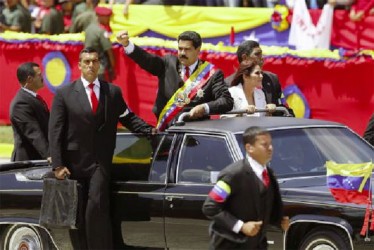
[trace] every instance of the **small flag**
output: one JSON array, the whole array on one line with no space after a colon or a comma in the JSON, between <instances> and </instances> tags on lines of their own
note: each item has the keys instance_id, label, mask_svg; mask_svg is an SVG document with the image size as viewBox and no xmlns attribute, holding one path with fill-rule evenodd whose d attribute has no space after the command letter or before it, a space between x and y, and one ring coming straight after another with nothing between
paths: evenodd
<instances>
[{"instance_id":1,"label":"small flag","mask_svg":"<svg viewBox=\"0 0 374 250\"><path fill-rule=\"evenodd\" d=\"M371 199L369 195L370 191L370 179L372 172L374 166L372 162L363 163L359 164L338 164L331 161L326 161L327 175L327 185L329 188L336 201L344 203L368 204Z\"/></svg>"}]
</instances>

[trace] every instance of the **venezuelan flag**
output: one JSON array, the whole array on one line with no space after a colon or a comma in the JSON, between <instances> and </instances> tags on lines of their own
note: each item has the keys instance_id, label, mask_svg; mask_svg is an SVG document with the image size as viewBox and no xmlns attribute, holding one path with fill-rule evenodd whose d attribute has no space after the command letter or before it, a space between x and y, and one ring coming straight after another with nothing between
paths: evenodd
<instances>
[{"instance_id":1,"label":"venezuelan flag","mask_svg":"<svg viewBox=\"0 0 374 250\"><path fill-rule=\"evenodd\" d=\"M209 198L210 197L217 202L221 203L225 201L228 196L230 195L231 191L231 189L229 185L223 181L221 180L219 180L210 192L209 194Z\"/></svg>"},{"instance_id":2,"label":"venezuelan flag","mask_svg":"<svg viewBox=\"0 0 374 250\"><path fill-rule=\"evenodd\" d=\"M344 203L368 204L371 199L370 184L371 176L374 164L371 162L356 164L338 164L332 161L326 161L327 175L327 185L329 188L336 201Z\"/></svg>"}]
</instances>

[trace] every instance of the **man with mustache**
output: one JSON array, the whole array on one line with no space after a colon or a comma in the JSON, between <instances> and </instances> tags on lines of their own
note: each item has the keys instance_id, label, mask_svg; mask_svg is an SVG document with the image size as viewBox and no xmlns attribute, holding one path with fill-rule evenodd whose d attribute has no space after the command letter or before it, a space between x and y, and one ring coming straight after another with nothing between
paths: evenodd
<instances>
[{"instance_id":1,"label":"man with mustache","mask_svg":"<svg viewBox=\"0 0 374 250\"><path fill-rule=\"evenodd\" d=\"M224 113L231 110L233 106L233 100L225 84L222 71L213 65L198 58L202 43L200 35L193 31L185 31L178 36L178 56L169 54L162 57L149 53L129 41L129 36L127 31L120 31L117 35L117 41L124 46L125 53L142 68L152 74L158 77L158 90L156 100L153 108L153 112L156 116L158 120L158 129L162 130L169 126L171 122L177 118L178 114L189 111L190 119L198 119L210 114L215 114Z\"/></svg>"}]
</instances>

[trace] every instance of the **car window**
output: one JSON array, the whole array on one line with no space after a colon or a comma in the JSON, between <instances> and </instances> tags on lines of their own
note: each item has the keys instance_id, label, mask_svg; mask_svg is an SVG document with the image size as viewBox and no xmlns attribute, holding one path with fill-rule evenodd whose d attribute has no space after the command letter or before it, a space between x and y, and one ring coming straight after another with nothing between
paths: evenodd
<instances>
[{"instance_id":1,"label":"car window","mask_svg":"<svg viewBox=\"0 0 374 250\"><path fill-rule=\"evenodd\" d=\"M316 172L326 172L325 165L326 161L333 161L337 163L361 163L371 161L372 155L372 149L356 135L346 128L299 128L295 129L288 129L271 131L273 142L273 157L270 165L277 175L301 174L313 174ZM238 134L236 137L244 155L245 153L242 143L242 135Z\"/></svg>"},{"instance_id":2,"label":"car window","mask_svg":"<svg viewBox=\"0 0 374 250\"><path fill-rule=\"evenodd\" d=\"M116 146L112 162L112 178L115 180L127 181L131 180L140 181L147 181L149 177L152 156L154 151L152 141L151 139L144 135L128 134L122 134L117 136Z\"/></svg>"},{"instance_id":3,"label":"car window","mask_svg":"<svg viewBox=\"0 0 374 250\"><path fill-rule=\"evenodd\" d=\"M178 182L214 183L215 183L219 172L224 168L233 162L233 159L226 141L224 137L200 135L185 135L180 153L178 166L177 179Z\"/></svg>"},{"instance_id":4,"label":"car window","mask_svg":"<svg viewBox=\"0 0 374 250\"><path fill-rule=\"evenodd\" d=\"M173 142L174 135L166 135L162 137L157 137L162 140L159 144L156 139L154 142L155 145L160 145L155 156L154 157L149 177L149 181L154 182L160 182L164 183L166 181L167 175L167 169L170 152L171 147Z\"/></svg>"}]
</instances>

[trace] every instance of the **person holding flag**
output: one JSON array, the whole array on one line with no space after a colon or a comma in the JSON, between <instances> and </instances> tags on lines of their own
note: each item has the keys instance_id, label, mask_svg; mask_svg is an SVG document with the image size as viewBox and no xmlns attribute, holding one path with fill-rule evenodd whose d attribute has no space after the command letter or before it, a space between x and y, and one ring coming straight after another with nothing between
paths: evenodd
<instances>
[{"instance_id":1,"label":"person holding flag","mask_svg":"<svg viewBox=\"0 0 374 250\"><path fill-rule=\"evenodd\" d=\"M202 43L202 39L198 33L193 31L185 31L178 36L178 56L168 55L161 57L147 52L129 41L129 35L127 31L120 31L117 35L117 41L124 46L125 53L141 67L153 75L158 76L158 88L156 100L153 108L153 112L158 120L157 128L161 131L168 127L172 121L176 119L180 113L189 111L190 119L198 119L210 114L220 114L230 111L233 107L233 100L224 81L223 72L214 65L208 62L199 59L199 55Z\"/></svg>"}]
</instances>

